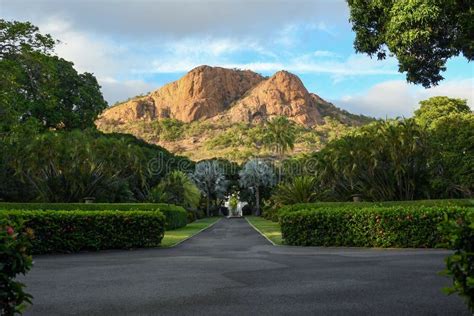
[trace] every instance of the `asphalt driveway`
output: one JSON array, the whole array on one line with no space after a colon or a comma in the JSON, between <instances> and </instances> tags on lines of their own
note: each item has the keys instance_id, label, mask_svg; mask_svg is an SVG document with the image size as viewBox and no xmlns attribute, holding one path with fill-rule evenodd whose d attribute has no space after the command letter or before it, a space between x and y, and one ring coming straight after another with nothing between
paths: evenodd
<instances>
[{"instance_id":1,"label":"asphalt driveway","mask_svg":"<svg viewBox=\"0 0 474 316\"><path fill-rule=\"evenodd\" d=\"M36 256L33 270L23 279L34 298L34 305L27 310L27 315L225 315L457 315L470 315L459 296L447 296L441 292L441 288L450 284L450 280L437 274L444 266L443 259L449 252L441 250L406 250L346 248L308 248L273 246L248 225L245 219L223 219L210 229L173 248L126 251L109 251L64 255Z\"/></svg>"}]
</instances>

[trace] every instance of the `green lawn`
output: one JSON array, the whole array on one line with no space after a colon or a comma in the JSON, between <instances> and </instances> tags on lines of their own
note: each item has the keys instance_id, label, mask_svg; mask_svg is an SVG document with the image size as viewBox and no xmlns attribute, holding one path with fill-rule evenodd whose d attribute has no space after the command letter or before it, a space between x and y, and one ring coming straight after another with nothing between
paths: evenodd
<instances>
[{"instance_id":1,"label":"green lawn","mask_svg":"<svg viewBox=\"0 0 474 316\"><path fill-rule=\"evenodd\" d=\"M283 243L280 226L279 223L268 220L261 217L251 216L246 216L246 219L253 225L262 233L269 239L278 245L282 245Z\"/></svg>"},{"instance_id":2,"label":"green lawn","mask_svg":"<svg viewBox=\"0 0 474 316\"><path fill-rule=\"evenodd\" d=\"M220 219L217 217L207 218L201 219L187 225L187 226L174 230L166 231L164 237L161 242L161 247L171 247L184 240L198 233L203 229L218 221Z\"/></svg>"}]
</instances>

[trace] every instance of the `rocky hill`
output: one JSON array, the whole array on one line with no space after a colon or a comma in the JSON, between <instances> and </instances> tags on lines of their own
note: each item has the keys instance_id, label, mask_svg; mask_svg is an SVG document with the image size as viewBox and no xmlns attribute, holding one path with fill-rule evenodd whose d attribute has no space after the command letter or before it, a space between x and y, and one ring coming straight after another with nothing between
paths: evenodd
<instances>
[{"instance_id":1,"label":"rocky hill","mask_svg":"<svg viewBox=\"0 0 474 316\"><path fill-rule=\"evenodd\" d=\"M232 159L221 152L231 149L242 151L241 146L248 145L249 153L259 150L251 147L252 139L258 136L247 135L248 141L243 141L244 135L253 129L258 129L270 118L283 115L299 124L306 143L322 145L328 138L329 130L336 128L342 130L369 122L370 118L351 114L338 108L315 94L308 91L297 76L286 71L279 71L269 78L248 70L227 69L219 67L201 66L192 70L180 79L164 86L145 96L138 97L111 107L104 111L97 121L98 128L104 131L131 133L148 141L158 143L172 151L190 156L195 159L223 156ZM218 139L230 136L225 133L238 134L241 141L224 141ZM297 151L315 150L306 146L297 146ZM313 140L308 139L308 133L313 133ZM237 132L238 126L246 126ZM192 130L199 131L193 135Z\"/></svg>"}]
</instances>

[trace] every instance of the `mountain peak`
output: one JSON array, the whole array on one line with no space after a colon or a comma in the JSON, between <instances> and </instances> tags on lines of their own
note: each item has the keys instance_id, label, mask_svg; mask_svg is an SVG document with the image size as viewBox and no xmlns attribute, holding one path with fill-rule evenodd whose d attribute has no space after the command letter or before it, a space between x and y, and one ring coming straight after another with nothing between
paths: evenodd
<instances>
[{"instance_id":1,"label":"mountain peak","mask_svg":"<svg viewBox=\"0 0 474 316\"><path fill-rule=\"evenodd\" d=\"M250 70L231 69L202 65L193 69L181 78L162 87L143 97L136 98L108 109L101 116L98 121L112 121L120 124L140 120L154 120L166 118L171 118L186 122L212 118L225 118L233 122L254 122L265 121L275 116L284 115L295 122L308 126L316 125L323 121L316 100L310 94L297 76L285 70L278 71L268 79Z\"/></svg>"}]
</instances>

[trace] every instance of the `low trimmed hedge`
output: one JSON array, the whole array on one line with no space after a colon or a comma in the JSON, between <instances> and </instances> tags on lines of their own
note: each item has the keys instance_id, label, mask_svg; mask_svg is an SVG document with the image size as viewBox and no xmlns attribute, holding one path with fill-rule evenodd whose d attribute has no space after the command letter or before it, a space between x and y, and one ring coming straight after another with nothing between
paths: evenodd
<instances>
[{"instance_id":1,"label":"low trimmed hedge","mask_svg":"<svg viewBox=\"0 0 474 316\"><path fill-rule=\"evenodd\" d=\"M83 203L0 203L0 214L2 210L50 210L73 211L81 210L82 211L130 211L160 211L166 216L166 230L171 230L183 227L187 225L187 211L182 207L171 204L159 203L89 203L91 204Z\"/></svg>"},{"instance_id":2,"label":"low trimmed hedge","mask_svg":"<svg viewBox=\"0 0 474 316\"><path fill-rule=\"evenodd\" d=\"M113 211L66 211L56 210L50 211L28 210L5 210L0 213L1 217L14 221L24 221L24 230L32 229L34 236L32 240L32 254L57 253L68 253L86 250L121 249L149 247L159 246L164 235L165 217L160 211L125 211L121 212Z\"/></svg>"},{"instance_id":3,"label":"low trimmed hedge","mask_svg":"<svg viewBox=\"0 0 474 316\"><path fill-rule=\"evenodd\" d=\"M437 247L441 243L446 241L446 235L436 228L445 220L445 214L451 219L462 218L467 212L471 212L466 208L457 206L435 207L427 207L419 206L415 208L398 206L398 207L376 207L361 208L339 207L306 209L298 211L283 211L279 216L283 240L289 245L310 246L385 247L412 247L416 248Z\"/></svg>"},{"instance_id":4,"label":"low trimmed hedge","mask_svg":"<svg viewBox=\"0 0 474 316\"><path fill-rule=\"evenodd\" d=\"M421 200L399 201L373 202L326 202L302 203L284 206L278 209L269 209L264 212L263 216L267 219L278 222L279 218L279 215L285 212L292 212L311 209L322 209L343 208L356 209L372 207L396 207L400 206L412 209L417 209L421 207L436 207L457 206L470 207L474 208L474 199L436 199L432 200Z\"/></svg>"}]
</instances>

